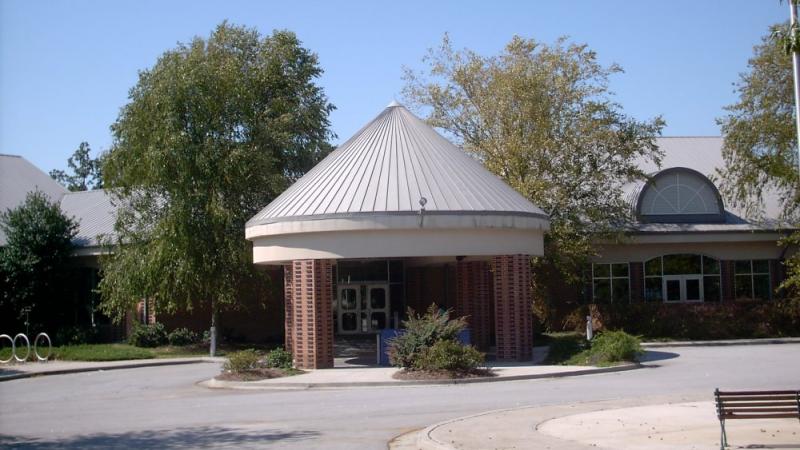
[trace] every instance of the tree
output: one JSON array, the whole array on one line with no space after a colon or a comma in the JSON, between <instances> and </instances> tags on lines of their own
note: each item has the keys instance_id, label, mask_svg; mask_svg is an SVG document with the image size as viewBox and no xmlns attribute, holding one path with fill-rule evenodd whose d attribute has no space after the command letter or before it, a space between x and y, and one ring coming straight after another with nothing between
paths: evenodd
<instances>
[{"instance_id":1,"label":"tree","mask_svg":"<svg viewBox=\"0 0 800 450\"><path fill-rule=\"evenodd\" d=\"M585 45L570 44L562 37L551 46L515 36L497 56L482 56L470 50L455 51L446 35L441 46L429 52L423 61L428 65L428 73L416 73L406 69L404 93L412 105L428 109L428 122L446 131L467 151L482 161L485 166L550 215L552 228L545 238L545 259L538 261L556 268L570 281L575 282L595 250L594 243L599 240L620 238L621 227L630 220L630 206L622 197L623 184L645 177L639 168L638 160L660 160L661 154L654 141L664 125L663 120L637 121L625 115L608 90L609 76L623 71L617 64L606 67L597 62L596 54ZM547 285L547 277L538 275L537 286Z\"/></svg>"},{"instance_id":2,"label":"tree","mask_svg":"<svg viewBox=\"0 0 800 450\"><path fill-rule=\"evenodd\" d=\"M796 129L791 57L782 46L773 42L770 35L765 35L760 43L754 47L754 55L748 62L748 70L740 75L736 88L739 98L737 102L726 107L727 114L718 120L724 138L723 153L726 167L719 171L720 189L727 200L736 206L742 207L750 217L762 217L765 193L775 193L779 199L782 216L777 218L788 224L797 224L800 220L800 178L798 173ZM788 274L786 286L800 287L800 259L796 255L787 261ZM800 234L796 233L784 245L800 243ZM779 24L772 27L773 31L788 26Z\"/></svg>"},{"instance_id":3,"label":"tree","mask_svg":"<svg viewBox=\"0 0 800 450\"><path fill-rule=\"evenodd\" d=\"M83 191L97 189L101 189L103 185L100 163L99 158L95 159L91 158L90 154L91 150L88 142L81 142L79 146L68 160L68 166L72 171L74 175L69 175L63 170L54 170L50 171L50 176L65 186L71 191Z\"/></svg>"},{"instance_id":4,"label":"tree","mask_svg":"<svg viewBox=\"0 0 800 450\"><path fill-rule=\"evenodd\" d=\"M304 48L293 33L279 30L264 38L255 30L221 23L206 40L199 37L164 53L152 68L141 72L112 130L115 141L103 160L104 180L122 205L116 226L120 238L112 254L103 264L104 277L100 284L103 311L119 319L141 298L155 298L157 311L187 311L200 304L210 305L212 330L216 331L220 307L233 304L250 287L259 289L265 281L252 264L252 246L244 237L244 223L326 154L329 148L329 114L333 108L315 81L322 73L315 54Z\"/></svg>"},{"instance_id":5,"label":"tree","mask_svg":"<svg viewBox=\"0 0 800 450\"><path fill-rule=\"evenodd\" d=\"M737 102L726 107L727 115L717 120L724 137L723 155L726 165L719 173L721 191L733 205L744 208L749 217L759 217L763 215L764 193L771 190L776 192L780 200L785 220L797 221L800 210L800 193L796 157L796 131L794 123L794 101L791 57L767 36L762 37L762 42L754 48L754 55L748 62L748 71L740 75L736 88L739 98Z\"/></svg>"},{"instance_id":6,"label":"tree","mask_svg":"<svg viewBox=\"0 0 800 450\"><path fill-rule=\"evenodd\" d=\"M0 227L7 237L7 244L0 248L0 290L0 324L6 329L17 329L26 318L25 309L29 310L32 329L47 330L52 333L70 318L69 302L62 297L67 283L67 261L73 250L72 240L77 232L77 223L63 214L57 203L52 203L44 193L36 191L27 195L24 203L17 207L0 213Z\"/></svg>"}]
</instances>

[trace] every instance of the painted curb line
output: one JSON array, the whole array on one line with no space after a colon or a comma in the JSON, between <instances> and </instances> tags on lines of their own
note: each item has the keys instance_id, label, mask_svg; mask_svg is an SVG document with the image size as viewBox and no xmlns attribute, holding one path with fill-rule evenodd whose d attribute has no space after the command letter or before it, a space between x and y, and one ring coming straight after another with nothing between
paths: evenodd
<instances>
[{"instance_id":1,"label":"painted curb line","mask_svg":"<svg viewBox=\"0 0 800 450\"><path fill-rule=\"evenodd\" d=\"M478 378L439 380L409 380L365 382L300 383L277 383L241 382L221 381L214 379L203 381L197 385L212 389L252 390L293 389L302 390L340 388L381 387L421 386L440 385L450 385L499 382L577 376L627 371L646 367L641 364L624 364L618 366L586 369L540 374L520 375Z\"/></svg>"},{"instance_id":2,"label":"painted curb line","mask_svg":"<svg viewBox=\"0 0 800 450\"><path fill-rule=\"evenodd\" d=\"M218 361L212 359L200 358L187 358L186 360L170 361L151 361L140 363L133 363L105 366L100 365L75 368L55 369L57 370L23 372L7 375L0 375L0 382L44 376L70 374L77 373L114 370L175 365L183 365L201 363L213 363Z\"/></svg>"},{"instance_id":3,"label":"painted curb line","mask_svg":"<svg viewBox=\"0 0 800 450\"><path fill-rule=\"evenodd\" d=\"M696 341L677 341L655 342L648 342L640 344L644 348L681 347L701 347L749 345L764 345L787 344L796 344L800 343L800 337L789 337L785 338L770 338L752 339L730 340Z\"/></svg>"}]
</instances>

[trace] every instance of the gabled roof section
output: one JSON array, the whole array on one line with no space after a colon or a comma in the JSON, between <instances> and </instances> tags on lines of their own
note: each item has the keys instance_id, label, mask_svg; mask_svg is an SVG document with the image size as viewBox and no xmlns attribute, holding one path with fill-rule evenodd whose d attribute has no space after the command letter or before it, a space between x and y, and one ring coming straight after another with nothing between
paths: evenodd
<instances>
[{"instance_id":1,"label":"gabled roof section","mask_svg":"<svg viewBox=\"0 0 800 450\"><path fill-rule=\"evenodd\" d=\"M665 153L660 167L651 161L641 161L637 164L645 173L649 173L654 181L659 174L677 170L693 170L705 177L717 190L720 179L719 171L725 167L722 151L725 138L718 136L679 136L656 138L657 145ZM653 233L692 232L729 232L752 231L773 231L787 228L787 224L783 223L780 218L782 212L777 194L773 191L768 190L764 192L763 217L747 217L745 211L725 203L720 196L720 202L724 208L723 213L712 220L682 220L671 223L648 223L637 216L639 221L633 225L632 232ZM623 189L634 213L638 213L639 196L646 191L647 180L627 184Z\"/></svg>"},{"instance_id":2,"label":"gabled roof section","mask_svg":"<svg viewBox=\"0 0 800 450\"><path fill-rule=\"evenodd\" d=\"M15 208L24 202L28 193L37 190L41 191L53 201L58 201L68 190L61 185L44 172L22 157L17 155L0 154L0 212ZM5 233L0 230L0 245L5 245L6 241Z\"/></svg>"},{"instance_id":3,"label":"gabled roof section","mask_svg":"<svg viewBox=\"0 0 800 450\"><path fill-rule=\"evenodd\" d=\"M60 204L62 210L66 216L71 217L77 221L79 225L78 232L72 243L79 247L97 247L102 244L101 240L105 237L111 238L115 236L114 226L116 218L117 208L112 202L109 192L102 189L89 191L75 192L69 192L62 197Z\"/></svg>"},{"instance_id":4,"label":"gabled roof section","mask_svg":"<svg viewBox=\"0 0 800 450\"><path fill-rule=\"evenodd\" d=\"M251 226L290 221L342 217L415 214L420 211L420 199L425 198L425 214L530 216L547 220L547 215L517 192L483 167L480 163L447 140L401 105L393 102L350 139L338 148L249 221L247 225Z\"/></svg>"}]
</instances>

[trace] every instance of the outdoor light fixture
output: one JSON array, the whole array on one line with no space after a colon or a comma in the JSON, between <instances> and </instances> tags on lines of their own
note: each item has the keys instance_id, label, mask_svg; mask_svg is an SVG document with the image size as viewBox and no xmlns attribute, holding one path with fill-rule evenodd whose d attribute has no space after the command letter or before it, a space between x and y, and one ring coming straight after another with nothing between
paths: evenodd
<instances>
[{"instance_id":1,"label":"outdoor light fixture","mask_svg":"<svg viewBox=\"0 0 800 450\"><path fill-rule=\"evenodd\" d=\"M419 227L422 228L423 226L425 207L427 200L424 196L419 199L420 209L419 216L420 218L419 223Z\"/></svg>"}]
</instances>

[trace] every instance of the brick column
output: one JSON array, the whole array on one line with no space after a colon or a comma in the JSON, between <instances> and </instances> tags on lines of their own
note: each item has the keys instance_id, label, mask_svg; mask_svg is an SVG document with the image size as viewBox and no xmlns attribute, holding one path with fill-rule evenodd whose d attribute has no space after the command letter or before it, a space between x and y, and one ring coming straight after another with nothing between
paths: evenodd
<instances>
[{"instance_id":1,"label":"brick column","mask_svg":"<svg viewBox=\"0 0 800 450\"><path fill-rule=\"evenodd\" d=\"M292 289L294 280L293 275L293 264L287 264L283 266L284 280L284 331L285 349L289 352L293 352L293 316L294 308L293 289Z\"/></svg>"},{"instance_id":2,"label":"brick column","mask_svg":"<svg viewBox=\"0 0 800 450\"><path fill-rule=\"evenodd\" d=\"M630 262L629 265L630 289L630 299L631 303L639 303L644 301L644 264L641 262Z\"/></svg>"},{"instance_id":3,"label":"brick column","mask_svg":"<svg viewBox=\"0 0 800 450\"><path fill-rule=\"evenodd\" d=\"M735 265L734 261L720 261L721 281L721 286L722 302L731 302L735 300L734 285L734 275Z\"/></svg>"},{"instance_id":4,"label":"brick column","mask_svg":"<svg viewBox=\"0 0 800 450\"><path fill-rule=\"evenodd\" d=\"M422 277L423 273L423 269L419 267L408 267L406 270L406 308L412 308L416 314L423 314L428 305L424 303L423 297L424 283Z\"/></svg>"},{"instance_id":5,"label":"brick column","mask_svg":"<svg viewBox=\"0 0 800 450\"><path fill-rule=\"evenodd\" d=\"M529 361L532 357L532 301L530 255L504 255L493 257L494 274L495 328L498 360Z\"/></svg>"},{"instance_id":6,"label":"brick column","mask_svg":"<svg viewBox=\"0 0 800 450\"><path fill-rule=\"evenodd\" d=\"M783 260L774 259L769 261L770 279L770 287L771 299L775 300L782 297L782 292L778 291L780 284L785 280Z\"/></svg>"},{"instance_id":7,"label":"brick column","mask_svg":"<svg viewBox=\"0 0 800 450\"><path fill-rule=\"evenodd\" d=\"M474 346L483 351L487 351L490 344L492 306L492 277L489 264L485 261L458 261L456 265L456 304L455 311L457 316L467 316L471 334L471 341Z\"/></svg>"},{"instance_id":8,"label":"brick column","mask_svg":"<svg viewBox=\"0 0 800 450\"><path fill-rule=\"evenodd\" d=\"M296 367L306 369L333 368L333 327L332 318L333 284L332 263L328 260L296 260L285 268L286 322L286 344L293 354Z\"/></svg>"}]
</instances>

